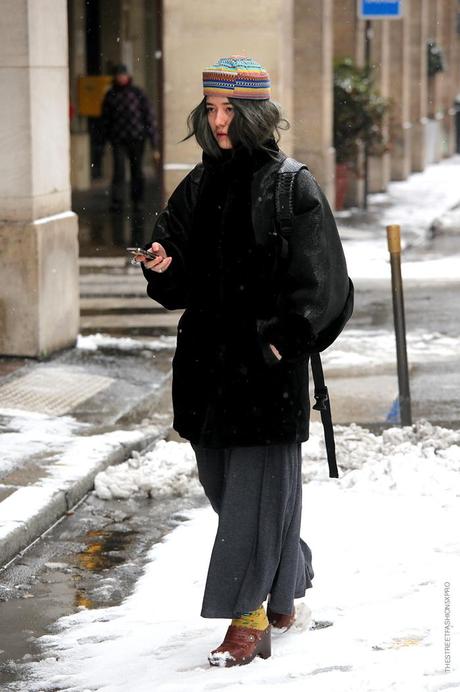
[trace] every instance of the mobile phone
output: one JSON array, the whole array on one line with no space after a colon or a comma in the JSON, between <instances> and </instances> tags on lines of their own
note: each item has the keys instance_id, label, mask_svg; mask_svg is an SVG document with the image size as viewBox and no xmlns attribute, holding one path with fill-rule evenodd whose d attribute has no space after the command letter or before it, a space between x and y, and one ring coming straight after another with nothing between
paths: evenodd
<instances>
[{"instance_id":1,"label":"mobile phone","mask_svg":"<svg viewBox=\"0 0 460 692\"><path fill-rule=\"evenodd\" d=\"M138 247L129 247L125 250L134 256L139 255L141 255L149 259L154 259L160 255L158 253L154 253L148 250Z\"/></svg>"}]
</instances>

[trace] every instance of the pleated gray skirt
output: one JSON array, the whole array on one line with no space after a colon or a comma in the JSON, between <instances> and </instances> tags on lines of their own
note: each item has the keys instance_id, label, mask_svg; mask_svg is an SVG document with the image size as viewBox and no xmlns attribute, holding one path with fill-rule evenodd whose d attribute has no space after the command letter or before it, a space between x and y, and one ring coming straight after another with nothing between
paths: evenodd
<instances>
[{"instance_id":1,"label":"pleated gray skirt","mask_svg":"<svg viewBox=\"0 0 460 692\"><path fill-rule=\"evenodd\" d=\"M295 598L301 598L312 585L313 573L311 549L300 537L302 498L301 459L301 443L213 449L192 444L197 461L199 479L209 500L219 519L206 582L201 615L206 618L233 618L256 609L269 597L272 611L282 614L291 614Z\"/></svg>"}]
</instances>

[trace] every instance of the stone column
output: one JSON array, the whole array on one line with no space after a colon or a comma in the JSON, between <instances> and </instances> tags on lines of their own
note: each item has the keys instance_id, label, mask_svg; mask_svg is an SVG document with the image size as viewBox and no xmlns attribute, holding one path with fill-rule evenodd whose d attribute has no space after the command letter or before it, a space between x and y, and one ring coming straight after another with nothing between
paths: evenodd
<instances>
[{"instance_id":1,"label":"stone column","mask_svg":"<svg viewBox=\"0 0 460 692\"><path fill-rule=\"evenodd\" d=\"M393 101L390 119L391 147L391 177L395 180L404 180L409 176L411 169L411 138L410 107L410 63L409 20L412 7L410 0L405 0L404 11L404 18L390 21L390 95Z\"/></svg>"},{"instance_id":2,"label":"stone column","mask_svg":"<svg viewBox=\"0 0 460 692\"><path fill-rule=\"evenodd\" d=\"M430 120L428 124L429 129L428 136L428 158L429 162L438 162L442 157L445 150L444 144L443 125L444 114L443 105L443 97L445 76L443 72L438 72L437 74L428 78L428 116ZM445 0L429 0L429 39L434 40L439 47L443 48L445 58L445 49L443 45L443 9Z\"/></svg>"},{"instance_id":3,"label":"stone column","mask_svg":"<svg viewBox=\"0 0 460 692\"><path fill-rule=\"evenodd\" d=\"M423 171L426 165L426 139L428 86L427 63L428 17L428 0L419 0L411 5L410 24L410 68L411 72L410 85L410 112L412 127L411 167L413 171Z\"/></svg>"},{"instance_id":4,"label":"stone column","mask_svg":"<svg viewBox=\"0 0 460 692\"><path fill-rule=\"evenodd\" d=\"M460 95L460 33L457 32L456 27L460 25L460 2L457 0L452 0L455 8L455 25L453 29L454 32L452 58L452 67L453 73L452 77L453 81L453 90L454 98Z\"/></svg>"},{"instance_id":5,"label":"stone column","mask_svg":"<svg viewBox=\"0 0 460 692\"><path fill-rule=\"evenodd\" d=\"M294 142L294 155L298 160L306 162L324 190L331 204L334 205L335 189L335 153L333 147L333 99L332 68L332 0L324 0L320 4L314 0L296 0L294 7L294 112L293 122Z\"/></svg>"},{"instance_id":6,"label":"stone column","mask_svg":"<svg viewBox=\"0 0 460 692\"><path fill-rule=\"evenodd\" d=\"M70 210L69 159L69 122L67 32L67 4L65 0L3 0L0 28L0 88L3 106L0 110L0 132L3 144L0 166L0 354L39 357L73 344L78 333L79 317L78 272L78 232L77 217Z\"/></svg>"},{"instance_id":7,"label":"stone column","mask_svg":"<svg viewBox=\"0 0 460 692\"><path fill-rule=\"evenodd\" d=\"M339 60L343 58L350 57L355 61L358 66L364 66L365 60L365 22L358 18L356 10L356 0L334 0L333 6L334 38L333 48L334 58Z\"/></svg>"},{"instance_id":8,"label":"stone column","mask_svg":"<svg viewBox=\"0 0 460 692\"><path fill-rule=\"evenodd\" d=\"M90 140L87 125L87 118L78 115L78 78L86 74L86 38L85 33L86 5L85 0L73 0L68 6L69 14L68 18L69 28L69 85L70 99L73 109L73 117L70 124L71 133L70 137L71 155L71 185L73 190L87 190L91 187L90 164Z\"/></svg>"},{"instance_id":9,"label":"stone column","mask_svg":"<svg viewBox=\"0 0 460 692\"><path fill-rule=\"evenodd\" d=\"M345 58L351 58L357 66L363 67L365 62L365 22L357 17L356 0L334 0L333 7L333 52L334 60L341 60ZM345 206L363 206L364 200L364 178L362 174L358 176L350 170L345 201ZM364 152L361 151L357 165L357 169L364 171Z\"/></svg>"},{"instance_id":10,"label":"stone column","mask_svg":"<svg viewBox=\"0 0 460 692\"><path fill-rule=\"evenodd\" d=\"M445 4L443 16L443 47L445 52L446 70L444 77L443 107L444 115L443 127L444 133L444 147L443 154L446 156L452 156L456 150L456 132L454 99L460 91L460 85L456 82L455 77L456 67L455 62L458 57L456 53L456 42L458 41L457 26L457 11L460 7L456 0L445 0Z\"/></svg>"},{"instance_id":11,"label":"stone column","mask_svg":"<svg viewBox=\"0 0 460 692\"><path fill-rule=\"evenodd\" d=\"M374 20L372 24L371 47L371 64L373 69L375 81L375 85L381 96L388 98L389 94L390 60L390 49L389 40L390 30L389 21L385 20ZM391 177L391 157L389 152L385 152L382 156L369 158L369 192L381 192L386 190ZM389 116L386 116L383 128L383 134L387 142L389 137Z\"/></svg>"}]
</instances>

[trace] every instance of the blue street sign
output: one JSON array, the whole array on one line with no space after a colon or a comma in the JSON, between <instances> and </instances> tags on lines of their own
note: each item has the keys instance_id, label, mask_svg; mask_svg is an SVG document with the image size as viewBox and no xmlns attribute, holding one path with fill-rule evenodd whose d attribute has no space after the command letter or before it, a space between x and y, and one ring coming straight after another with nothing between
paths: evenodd
<instances>
[{"instance_id":1,"label":"blue street sign","mask_svg":"<svg viewBox=\"0 0 460 692\"><path fill-rule=\"evenodd\" d=\"M378 0L358 0L358 16L362 19L400 19L403 15L403 0L388 0L384 1Z\"/></svg>"}]
</instances>

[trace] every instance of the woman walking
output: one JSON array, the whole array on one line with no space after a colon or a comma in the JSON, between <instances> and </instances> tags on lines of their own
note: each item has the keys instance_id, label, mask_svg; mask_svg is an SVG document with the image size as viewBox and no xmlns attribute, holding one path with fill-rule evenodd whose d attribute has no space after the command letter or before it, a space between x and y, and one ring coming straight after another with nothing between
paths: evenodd
<instances>
[{"instance_id":1,"label":"woman walking","mask_svg":"<svg viewBox=\"0 0 460 692\"><path fill-rule=\"evenodd\" d=\"M177 347L173 360L173 428L193 445L200 482L220 521L211 557L201 612L203 617L232 619L222 644L209 654L210 665L228 666L247 664L256 656L270 657L271 627L284 631L295 622L294 599L303 597L314 579L310 547L300 538L301 508L301 443L309 438L308 359L321 335L346 321L350 308L349 283L344 256L332 213L313 176L305 168L297 174L293 191L292 227L286 259L280 253L281 237L276 229L275 194L277 174L286 157L278 148L279 129L287 125L270 96L270 79L263 67L248 57L223 58L203 73L203 99L188 118L189 131L203 150L202 161L179 184L156 223L150 249L159 256L152 260L139 257L148 283L148 295L169 309L185 309L178 323Z\"/></svg>"}]
</instances>

